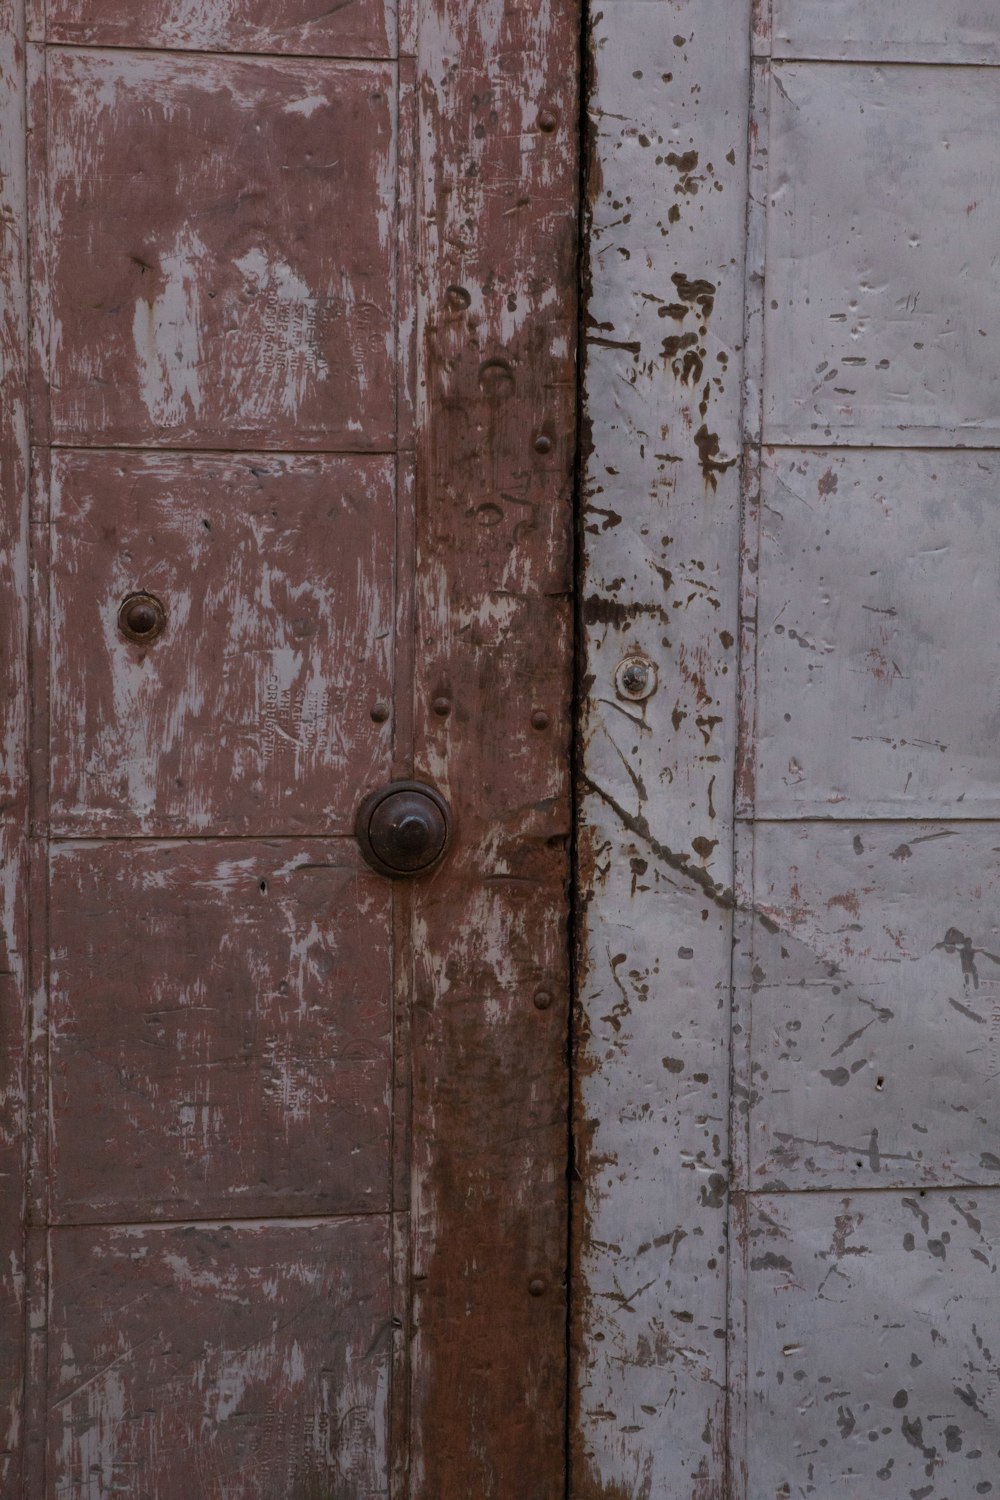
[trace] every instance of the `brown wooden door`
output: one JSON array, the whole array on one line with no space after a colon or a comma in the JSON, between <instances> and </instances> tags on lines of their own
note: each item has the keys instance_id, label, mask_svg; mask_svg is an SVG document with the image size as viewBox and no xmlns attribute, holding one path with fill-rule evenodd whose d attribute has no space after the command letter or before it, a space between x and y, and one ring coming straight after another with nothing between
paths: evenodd
<instances>
[{"instance_id":1,"label":"brown wooden door","mask_svg":"<svg viewBox=\"0 0 1000 1500\"><path fill-rule=\"evenodd\" d=\"M1 1495L304 1500L388 1495L545 1498L562 1493L565 1367L567 913L571 487L574 448L577 5L549 0L365 0L333 6L254 0L43 0L7 9L0 38L4 125L3 527L3 967ZM367 867L353 833L359 803L398 776L430 782L451 804L451 847L424 879L395 881Z\"/></svg>"}]
</instances>

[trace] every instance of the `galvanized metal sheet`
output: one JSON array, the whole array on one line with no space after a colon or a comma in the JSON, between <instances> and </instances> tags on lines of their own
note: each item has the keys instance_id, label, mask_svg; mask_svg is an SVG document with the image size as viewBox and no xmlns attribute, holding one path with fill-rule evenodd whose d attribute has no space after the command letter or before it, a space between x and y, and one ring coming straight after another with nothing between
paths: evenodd
<instances>
[{"instance_id":1,"label":"galvanized metal sheet","mask_svg":"<svg viewBox=\"0 0 1000 1500\"><path fill-rule=\"evenodd\" d=\"M219 1500L274 1500L278 1496L360 1495L378 1497L388 1494L384 1457L392 1319L387 1294L390 1264L389 1224L383 1216L334 1221L57 1230L51 1234L52 1287L48 1435L50 1494L102 1500L121 1495L160 1497L211 1495Z\"/></svg>"},{"instance_id":2,"label":"galvanized metal sheet","mask_svg":"<svg viewBox=\"0 0 1000 1500\"><path fill-rule=\"evenodd\" d=\"M60 443L232 447L378 449L392 447L395 423L395 293L396 197L395 80L391 67L52 49L48 59L49 346L52 433Z\"/></svg>"},{"instance_id":3,"label":"galvanized metal sheet","mask_svg":"<svg viewBox=\"0 0 1000 1500\"><path fill-rule=\"evenodd\" d=\"M179 48L210 51L389 57L395 55L397 0L345 0L322 7L313 0L283 0L279 8L269 0L148 0L45 0L45 14L35 33L53 43L126 47Z\"/></svg>"},{"instance_id":4,"label":"galvanized metal sheet","mask_svg":"<svg viewBox=\"0 0 1000 1500\"><path fill-rule=\"evenodd\" d=\"M745 1244L750 1313L745 1354L750 1394L748 1431L738 1460L746 1465L747 1493L754 1497L855 1495L960 1500L996 1494L1000 1443L995 1354L1000 1338L996 1285L1000 1211L997 1195L961 1188L952 1192L766 1196L753 1201Z\"/></svg>"},{"instance_id":5,"label":"galvanized metal sheet","mask_svg":"<svg viewBox=\"0 0 1000 1500\"><path fill-rule=\"evenodd\" d=\"M940 63L1000 63L1000 29L994 0L960 0L956 3L944 3L940 0L773 0L773 54L780 57L913 61Z\"/></svg>"},{"instance_id":6,"label":"galvanized metal sheet","mask_svg":"<svg viewBox=\"0 0 1000 1500\"><path fill-rule=\"evenodd\" d=\"M1000 515L996 503L1000 466L994 453L773 450L765 454L758 573L756 808L761 817L983 817L1000 813L997 747L1000 728L995 683L1000 673L1000 631L992 624L1000 597Z\"/></svg>"},{"instance_id":7,"label":"galvanized metal sheet","mask_svg":"<svg viewBox=\"0 0 1000 1500\"><path fill-rule=\"evenodd\" d=\"M388 1209L390 1176L391 892L389 885L364 868L353 843L188 842L181 844L117 842L54 845L52 856L50 1046L52 1221L105 1222L166 1218L346 1213Z\"/></svg>"},{"instance_id":8,"label":"galvanized metal sheet","mask_svg":"<svg viewBox=\"0 0 1000 1500\"><path fill-rule=\"evenodd\" d=\"M51 817L55 829L75 833L285 833L349 831L360 796L388 774L390 765L395 522L395 461L385 458L171 455L59 453L52 468ZM152 592L167 611L163 635L148 643L128 641L117 624L121 602L137 589Z\"/></svg>"},{"instance_id":9,"label":"galvanized metal sheet","mask_svg":"<svg viewBox=\"0 0 1000 1500\"><path fill-rule=\"evenodd\" d=\"M581 608L585 643L580 852L581 900L577 1113L579 1194L576 1245L574 1497L716 1496L725 1490L726 1199L728 1143L728 995L731 926L732 784L736 731L738 512L750 5L723 0L660 4L621 0L592 11L590 297L585 385L587 427Z\"/></svg>"},{"instance_id":10,"label":"galvanized metal sheet","mask_svg":"<svg viewBox=\"0 0 1000 1500\"><path fill-rule=\"evenodd\" d=\"M995 442L1000 428L1000 373L994 351L1000 329L995 247L1000 231L1000 208L982 146L1000 132L1000 71L936 67L877 67L787 63L774 68L770 105L770 169L767 231L764 438L773 442L922 445Z\"/></svg>"},{"instance_id":11,"label":"galvanized metal sheet","mask_svg":"<svg viewBox=\"0 0 1000 1500\"><path fill-rule=\"evenodd\" d=\"M994 1184L1000 1181L1000 1120L991 1104L1000 1046L1000 868L997 833L990 824L809 823L757 825L754 844L755 901L748 1090L750 1184L767 1188L924 1186L936 1184Z\"/></svg>"}]
</instances>

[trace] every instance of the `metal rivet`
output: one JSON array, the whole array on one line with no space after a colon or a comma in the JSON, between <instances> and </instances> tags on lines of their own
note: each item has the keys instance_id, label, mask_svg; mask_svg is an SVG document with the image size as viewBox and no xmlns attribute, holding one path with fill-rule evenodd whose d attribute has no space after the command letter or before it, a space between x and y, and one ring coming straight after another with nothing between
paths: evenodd
<instances>
[{"instance_id":1,"label":"metal rivet","mask_svg":"<svg viewBox=\"0 0 1000 1500\"><path fill-rule=\"evenodd\" d=\"M559 115L554 109L546 107L540 110L537 119L538 128L545 133L551 133L555 131L559 122Z\"/></svg>"},{"instance_id":2,"label":"metal rivet","mask_svg":"<svg viewBox=\"0 0 1000 1500\"><path fill-rule=\"evenodd\" d=\"M540 1010L546 1010L551 1006L553 999L552 995L548 990L540 989L535 994L533 998L534 1007Z\"/></svg>"},{"instance_id":3,"label":"metal rivet","mask_svg":"<svg viewBox=\"0 0 1000 1500\"><path fill-rule=\"evenodd\" d=\"M539 1297L543 1295L547 1288L547 1283L543 1278L535 1277L529 1281L528 1286L529 1294L533 1297Z\"/></svg>"},{"instance_id":4,"label":"metal rivet","mask_svg":"<svg viewBox=\"0 0 1000 1500\"><path fill-rule=\"evenodd\" d=\"M451 702L446 696L438 696L433 700L432 707L434 714L442 718L448 716L451 710Z\"/></svg>"},{"instance_id":5,"label":"metal rivet","mask_svg":"<svg viewBox=\"0 0 1000 1500\"><path fill-rule=\"evenodd\" d=\"M162 602L154 595L144 592L136 592L126 597L119 606L118 617L119 630L130 640L144 644L156 639L163 631L166 621L166 613Z\"/></svg>"},{"instance_id":6,"label":"metal rivet","mask_svg":"<svg viewBox=\"0 0 1000 1500\"><path fill-rule=\"evenodd\" d=\"M615 673L615 684L617 695L622 699L633 702L642 702L649 698L656 690L658 678L655 664L646 657L638 653L631 653L620 662Z\"/></svg>"},{"instance_id":7,"label":"metal rivet","mask_svg":"<svg viewBox=\"0 0 1000 1500\"><path fill-rule=\"evenodd\" d=\"M382 701L380 701L371 706L370 715L373 721L377 723L384 723L390 718L390 705Z\"/></svg>"},{"instance_id":8,"label":"metal rivet","mask_svg":"<svg viewBox=\"0 0 1000 1500\"><path fill-rule=\"evenodd\" d=\"M544 730L548 727L550 722L549 715L540 709L532 713L531 722L533 728L540 731Z\"/></svg>"},{"instance_id":9,"label":"metal rivet","mask_svg":"<svg viewBox=\"0 0 1000 1500\"><path fill-rule=\"evenodd\" d=\"M551 452L553 444L551 438L546 434L539 434L534 441L534 449L536 453L544 455Z\"/></svg>"},{"instance_id":10,"label":"metal rivet","mask_svg":"<svg viewBox=\"0 0 1000 1500\"><path fill-rule=\"evenodd\" d=\"M467 289L458 285L450 285L445 291L445 299L450 309L456 312L467 310L471 304L471 296Z\"/></svg>"}]
</instances>

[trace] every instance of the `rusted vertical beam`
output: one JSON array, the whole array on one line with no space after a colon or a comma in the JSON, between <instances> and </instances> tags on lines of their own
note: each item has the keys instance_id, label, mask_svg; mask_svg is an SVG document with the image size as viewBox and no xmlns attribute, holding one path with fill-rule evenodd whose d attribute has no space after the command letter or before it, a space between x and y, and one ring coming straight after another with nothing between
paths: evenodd
<instances>
[{"instance_id":1,"label":"rusted vertical beam","mask_svg":"<svg viewBox=\"0 0 1000 1500\"><path fill-rule=\"evenodd\" d=\"M435 780L452 800L458 834L446 867L416 893L414 1019L414 1324L412 1493L430 1500L492 1496L552 1500L563 1487L566 1193L567 860L571 671L571 501L575 400L578 5L564 0L430 0L420 8L417 70L421 159L416 648L416 771Z\"/></svg>"},{"instance_id":2,"label":"rusted vertical beam","mask_svg":"<svg viewBox=\"0 0 1000 1500\"><path fill-rule=\"evenodd\" d=\"M0 712L3 721L0 747L0 1497L21 1496L22 1402L24 1374L24 1241L26 1106L25 1063L27 1032L27 821L28 751L27 612L28 526L26 153L24 6L16 0L0 11L0 338L0 622Z\"/></svg>"},{"instance_id":3,"label":"rusted vertical beam","mask_svg":"<svg viewBox=\"0 0 1000 1500\"><path fill-rule=\"evenodd\" d=\"M581 1183L576 1216L579 1291L574 1316L573 1500L728 1500L726 1383L729 1010L733 893L733 788L737 734L736 687L747 114L751 23L750 0L691 0L687 4L615 0L594 10L590 40L593 55L590 274L585 404L590 436L585 474L582 605L585 665L582 729L580 1008L576 1110Z\"/></svg>"}]
</instances>

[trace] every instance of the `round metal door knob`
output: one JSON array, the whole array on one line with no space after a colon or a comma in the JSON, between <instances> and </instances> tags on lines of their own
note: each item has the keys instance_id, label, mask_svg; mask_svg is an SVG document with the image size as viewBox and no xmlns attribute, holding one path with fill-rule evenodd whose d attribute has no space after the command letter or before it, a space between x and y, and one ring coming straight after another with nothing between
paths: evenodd
<instances>
[{"instance_id":1,"label":"round metal door knob","mask_svg":"<svg viewBox=\"0 0 1000 1500\"><path fill-rule=\"evenodd\" d=\"M364 858L376 871L391 878L412 877L427 872L439 862L447 846L450 828L450 811L444 798L432 787L416 781L397 781L366 797L359 808L355 825L356 836Z\"/></svg>"},{"instance_id":2,"label":"round metal door knob","mask_svg":"<svg viewBox=\"0 0 1000 1500\"><path fill-rule=\"evenodd\" d=\"M166 623L166 613L162 602L154 595L144 592L129 594L122 602L118 614L119 629L128 639L141 644L154 640L162 633Z\"/></svg>"}]
</instances>

